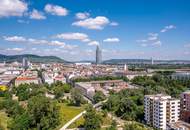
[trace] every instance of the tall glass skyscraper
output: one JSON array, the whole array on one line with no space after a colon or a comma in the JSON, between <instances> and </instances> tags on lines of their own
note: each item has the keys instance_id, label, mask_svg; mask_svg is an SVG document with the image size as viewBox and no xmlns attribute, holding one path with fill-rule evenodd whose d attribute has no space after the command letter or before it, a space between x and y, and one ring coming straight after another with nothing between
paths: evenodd
<instances>
[{"instance_id":1,"label":"tall glass skyscraper","mask_svg":"<svg viewBox=\"0 0 190 130\"><path fill-rule=\"evenodd\" d=\"M102 52L99 46L100 45L97 45L96 50L96 64L101 64L102 60Z\"/></svg>"},{"instance_id":2,"label":"tall glass skyscraper","mask_svg":"<svg viewBox=\"0 0 190 130\"><path fill-rule=\"evenodd\" d=\"M28 62L27 58L23 58L22 63L23 68L26 69L27 69L29 65L28 64L29 60Z\"/></svg>"}]
</instances>

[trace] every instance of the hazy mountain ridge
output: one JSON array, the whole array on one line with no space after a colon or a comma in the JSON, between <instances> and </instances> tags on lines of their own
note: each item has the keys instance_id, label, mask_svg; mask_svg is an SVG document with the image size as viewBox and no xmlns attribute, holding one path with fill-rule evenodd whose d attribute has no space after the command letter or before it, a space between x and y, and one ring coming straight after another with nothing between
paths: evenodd
<instances>
[{"instance_id":1,"label":"hazy mountain ridge","mask_svg":"<svg viewBox=\"0 0 190 130\"><path fill-rule=\"evenodd\" d=\"M136 64L134 63L139 64L150 64L152 63L151 59L109 59L111 60L106 60L102 63L109 64L123 64L127 63L126 64L130 63L133 64L133 63ZM159 63L162 64L175 64L179 63L190 64L190 60L153 60L153 62L159 64Z\"/></svg>"},{"instance_id":2,"label":"hazy mountain ridge","mask_svg":"<svg viewBox=\"0 0 190 130\"><path fill-rule=\"evenodd\" d=\"M64 63L69 61L66 61L58 57L54 56L41 56L30 54L14 55L4 55L0 54L0 62L6 61L7 62L13 62L15 61L22 62L23 57L24 58L27 58L29 61L34 62L43 62L41 63L53 62Z\"/></svg>"}]
</instances>

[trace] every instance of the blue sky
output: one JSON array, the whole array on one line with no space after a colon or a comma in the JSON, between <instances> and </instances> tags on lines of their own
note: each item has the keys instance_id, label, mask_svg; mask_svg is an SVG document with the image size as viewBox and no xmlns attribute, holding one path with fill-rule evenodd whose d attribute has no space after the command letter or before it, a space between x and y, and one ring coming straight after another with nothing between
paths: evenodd
<instances>
[{"instance_id":1,"label":"blue sky","mask_svg":"<svg viewBox=\"0 0 190 130\"><path fill-rule=\"evenodd\" d=\"M72 61L77 60L95 60L95 47L99 44L103 52L103 59L124 58L149 58L153 57L155 59L183 59L190 60L190 7L190 0L0 0L0 54L24 54L53 55Z\"/></svg>"}]
</instances>

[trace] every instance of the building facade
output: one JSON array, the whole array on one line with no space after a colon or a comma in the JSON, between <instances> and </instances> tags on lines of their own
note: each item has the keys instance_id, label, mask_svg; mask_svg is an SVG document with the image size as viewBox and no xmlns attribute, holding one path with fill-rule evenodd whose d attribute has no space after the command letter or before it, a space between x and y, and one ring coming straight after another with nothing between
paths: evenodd
<instances>
[{"instance_id":1,"label":"building facade","mask_svg":"<svg viewBox=\"0 0 190 130\"><path fill-rule=\"evenodd\" d=\"M27 58L23 58L22 62L22 66L25 70L26 69L29 67L29 60L28 62Z\"/></svg>"},{"instance_id":2,"label":"building facade","mask_svg":"<svg viewBox=\"0 0 190 130\"><path fill-rule=\"evenodd\" d=\"M174 99L170 96L159 94L156 95L145 95L144 102L144 118L147 124L152 126L155 128L165 130L167 129L167 124L174 123L178 121L180 116L180 100Z\"/></svg>"},{"instance_id":3,"label":"building facade","mask_svg":"<svg viewBox=\"0 0 190 130\"><path fill-rule=\"evenodd\" d=\"M190 91L185 91L187 92L183 92L180 96L181 100L181 112L180 115L181 113L180 117L181 115L181 120L185 121L186 122L190 123Z\"/></svg>"},{"instance_id":4,"label":"building facade","mask_svg":"<svg viewBox=\"0 0 190 130\"><path fill-rule=\"evenodd\" d=\"M102 52L99 46L100 45L97 45L96 50L96 64L101 64L102 60Z\"/></svg>"}]
</instances>

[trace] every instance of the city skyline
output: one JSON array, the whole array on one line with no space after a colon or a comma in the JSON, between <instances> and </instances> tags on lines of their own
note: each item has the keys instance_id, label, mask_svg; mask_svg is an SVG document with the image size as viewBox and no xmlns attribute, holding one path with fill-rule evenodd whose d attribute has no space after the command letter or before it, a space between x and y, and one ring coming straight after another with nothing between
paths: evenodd
<instances>
[{"instance_id":1,"label":"city skyline","mask_svg":"<svg viewBox=\"0 0 190 130\"><path fill-rule=\"evenodd\" d=\"M50 0L35 2L31 0L0 0L0 6L0 54L12 55L19 54L55 55L69 61L86 60L95 60L96 52L96 46L99 45L102 50L102 59L131 59L135 58L140 59L150 59L151 57L156 60L159 59L173 59L190 60L190 40L188 35L190 28L190 19L189 15L190 11L189 7L190 1L186 0L162 0L156 1L148 0L136 1L132 0L118 1L113 0L107 1L102 1L98 0L94 1L80 0L76 1L68 0L63 1L55 0Z\"/></svg>"}]
</instances>

